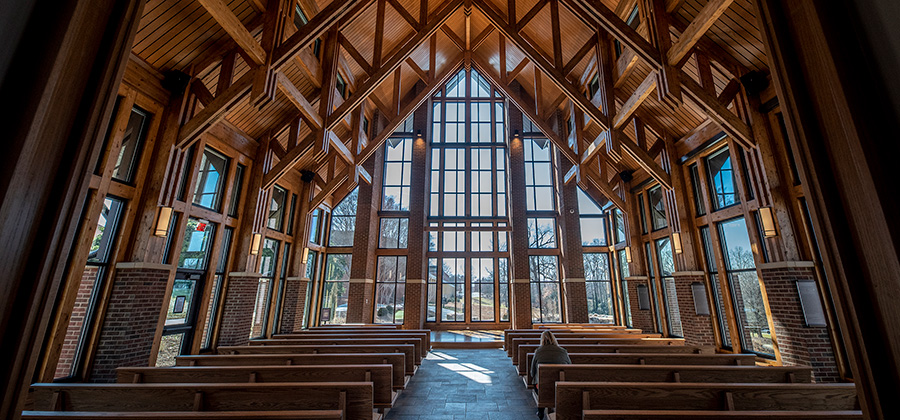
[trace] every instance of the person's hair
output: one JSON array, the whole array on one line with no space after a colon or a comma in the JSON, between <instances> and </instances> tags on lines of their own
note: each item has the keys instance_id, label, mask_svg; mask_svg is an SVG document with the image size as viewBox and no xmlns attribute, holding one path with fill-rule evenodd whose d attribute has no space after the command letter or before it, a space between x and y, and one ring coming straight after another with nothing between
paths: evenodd
<instances>
[{"instance_id":1,"label":"person's hair","mask_svg":"<svg viewBox=\"0 0 900 420\"><path fill-rule=\"evenodd\" d=\"M549 345L558 346L558 342L556 338L550 330L545 330L541 336L540 345L542 346Z\"/></svg>"}]
</instances>

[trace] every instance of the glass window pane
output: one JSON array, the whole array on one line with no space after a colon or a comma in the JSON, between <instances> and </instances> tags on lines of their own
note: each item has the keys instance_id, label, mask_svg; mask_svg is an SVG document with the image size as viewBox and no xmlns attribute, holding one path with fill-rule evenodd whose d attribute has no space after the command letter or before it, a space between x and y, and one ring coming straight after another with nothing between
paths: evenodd
<instances>
[{"instance_id":1,"label":"glass window pane","mask_svg":"<svg viewBox=\"0 0 900 420\"><path fill-rule=\"evenodd\" d=\"M606 219L603 217L582 217L580 220L582 246L607 246L605 227L606 225Z\"/></svg>"},{"instance_id":2,"label":"glass window pane","mask_svg":"<svg viewBox=\"0 0 900 420\"><path fill-rule=\"evenodd\" d=\"M123 135L122 143L113 171L112 178L118 181L129 183L133 182L139 159L146 134L147 127L149 122L149 114L139 108L133 108Z\"/></svg>"},{"instance_id":3,"label":"glass window pane","mask_svg":"<svg viewBox=\"0 0 900 420\"><path fill-rule=\"evenodd\" d=\"M336 324L342 324L346 323L350 270L352 254L329 254L326 258L325 272L320 319L321 325Z\"/></svg>"},{"instance_id":4,"label":"glass window pane","mask_svg":"<svg viewBox=\"0 0 900 420\"><path fill-rule=\"evenodd\" d=\"M178 355L180 355L184 343L185 333L162 335L155 365L157 367L170 367L175 366L175 362Z\"/></svg>"},{"instance_id":5,"label":"glass window pane","mask_svg":"<svg viewBox=\"0 0 900 420\"><path fill-rule=\"evenodd\" d=\"M245 166L238 164L236 168L236 172L234 177L228 213L231 216L237 216L242 189Z\"/></svg>"},{"instance_id":6,"label":"glass window pane","mask_svg":"<svg viewBox=\"0 0 900 420\"><path fill-rule=\"evenodd\" d=\"M376 288L375 293L375 306L374 323L399 324L403 322L404 292L406 277L406 256L379 256L377 260Z\"/></svg>"},{"instance_id":7,"label":"glass window pane","mask_svg":"<svg viewBox=\"0 0 900 420\"><path fill-rule=\"evenodd\" d=\"M270 299L272 279L270 278L261 277L258 282L258 286L251 322L251 330L249 336L251 338L262 337L264 327L267 322L270 303Z\"/></svg>"},{"instance_id":8,"label":"glass window pane","mask_svg":"<svg viewBox=\"0 0 900 420\"><path fill-rule=\"evenodd\" d=\"M221 202L223 186L225 179L229 159L220 153L210 148L206 148L203 153L197 177L195 190L193 200L193 204L219 212L220 201Z\"/></svg>"},{"instance_id":9,"label":"glass window pane","mask_svg":"<svg viewBox=\"0 0 900 420\"><path fill-rule=\"evenodd\" d=\"M166 326L183 325L190 321L189 316L190 312L196 285L196 280L188 279L175 279L170 299L165 324Z\"/></svg>"},{"instance_id":10,"label":"glass window pane","mask_svg":"<svg viewBox=\"0 0 900 420\"><path fill-rule=\"evenodd\" d=\"M124 205L123 201L108 196L104 201L101 211L88 256L88 262L100 263L104 263L108 262L115 243L115 233Z\"/></svg>"},{"instance_id":11,"label":"glass window pane","mask_svg":"<svg viewBox=\"0 0 900 420\"><path fill-rule=\"evenodd\" d=\"M714 208L717 210L739 203L735 187L735 177L730 156L729 149L726 148L706 158L706 164L708 173L710 193Z\"/></svg>"},{"instance_id":12,"label":"glass window pane","mask_svg":"<svg viewBox=\"0 0 900 420\"><path fill-rule=\"evenodd\" d=\"M741 335L742 347L746 350L770 355L774 353L768 321L765 301L763 297L760 282L755 269L755 263L748 232L743 218L737 218L719 224L719 230L731 294Z\"/></svg>"},{"instance_id":13,"label":"glass window pane","mask_svg":"<svg viewBox=\"0 0 900 420\"><path fill-rule=\"evenodd\" d=\"M529 256L529 263L531 283L531 288L532 318L533 322L561 322L561 317L559 287L559 279L557 263L557 256Z\"/></svg>"},{"instance_id":14,"label":"glass window pane","mask_svg":"<svg viewBox=\"0 0 900 420\"><path fill-rule=\"evenodd\" d=\"M612 298L611 280L609 270L609 256L605 253L584 253L583 256L585 275L589 322L594 323L615 323L614 316Z\"/></svg>"},{"instance_id":15,"label":"glass window pane","mask_svg":"<svg viewBox=\"0 0 900 420\"><path fill-rule=\"evenodd\" d=\"M213 236L215 225L203 220L193 218L189 218L185 229L184 240L178 262L178 267L186 269L203 270L207 268L210 247Z\"/></svg>"},{"instance_id":16,"label":"glass window pane","mask_svg":"<svg viewBox=\"0 0 900 420\"><path fill-rule=\"evenodd\" d=\"M265 277L274 277L277 263L277 259L280 242L274 239L266 238L264 242L264 245L260 253L260 274Z\"/></svg>"},{"instance_id":17,"label":"glass window pane","mask_svg":"<svg viewBox=\"0 0 900 420\"><path fill-rule=\"evenodd\" d=\"M357 204L358 188L355 189L336 206L333 212L331 223L331 229L329 237L329 246L337 246L348 247L353 246L354 239Z\"/></svg>"},{"instance_id":18,"label":"glass window pane","mask_svg":"<svg viewBox=\"0 0 900 420\"><path fill-rule=\"evenodd\" d=\"M652 228L654 231L660 229L665 228L667 225L665 205L663 198L663 192L661 186L657 186L648 190Z\"/></svg>"},{"instance_id":19,"label":"glass window pane","mask_svg":"<svg viewBox=\"0 0 900 420\"><path fill-rule=\"evenodd\" d=\"M285 213L285 208L287 196L287 191L277 185L273 187L271 201L268 215L267 226L270 229L278 231L282 231Z\"/></svg>"}]
</instances>

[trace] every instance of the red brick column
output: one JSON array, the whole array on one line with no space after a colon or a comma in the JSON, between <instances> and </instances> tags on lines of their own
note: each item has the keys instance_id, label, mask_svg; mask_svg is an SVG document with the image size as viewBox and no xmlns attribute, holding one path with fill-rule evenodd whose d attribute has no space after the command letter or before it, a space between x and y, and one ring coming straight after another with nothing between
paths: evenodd
<instances>
[{"instance_id":1,"label":"red brick column","mask_svg":"<svg viewBox=\"0 0 900 420\"><path fill-rule=\"evenodd\" d=\"M57 365L55 377L61 377L68 376L71 372L76 354L79 339L89 306L91 294L99 272L99 267L93 266L86 266L82 275L72 312L70 316L66 335L62 345L62 349L60 353L59 361Z\"/></svg>"},{"instance_id":2,"label":"red brick column","mask_svg":"<svg viewBox=\"0 0 900 420\"><path fill-rule=\"evenodd\" d=\"M381 185L384 148L381 146L365 167L372 176L372 183L359 182L358 191L358 199L356 221L348 293L347 323L372 323L374 316L374 282L377 258L376 253L379 235L380 219L377 213L381 206L382 193Z\"/></svg>"},{"instance_id":3,"label":"red brick column","mask_svg":"<svg viewBox=\"0 0 900 420\"><path fill-rule=\"evenodd\" d=\"M632 321L632 326L642 330L647 333L655 331L652 309L640 309L637 286L643 284L649 288L648 278L641 276L632 276L626 278L631 309ZM652 306L652 295L651 297L651 308Z\"/></svg>"},{"instance_id":4,"label":"red brick column","mask_svg":"<svg viewBox=\"0 0 900 420\"><path fill-rule=\"evenodd\" d=\"M407 279L405 286L404 317L403 329L420 329L424 326L425 312L425 300L427 292L427 286L424 279Z\"/></svg>"},{"instance_id":5,"label":"red brick column","mask_svg":"<svg viewBox=\"0 0 900 420\"><path fill-rule=\"evenodd\" d=\"M259 283L260 274L243 272L230 273L226 285L223 311L218 340L218 346L246 345L249 341L253 311Z\"/></svg>"},{"instance_id":6,"label":"red brick column","mask_svg":"<svg viewBox=\"0 0 900 420\"><path fill-rule=\"evenodd\" d=\"M278 333L290 333L295 331L299 331L302 327L303 317L307 296L309 282L309 278L295 277L288 277L285 284L283 304L282 305L282 315Z\"/></svg>"},{"instance_id":7,"label":"red brick column","mask_svg":"<svg viewBox=\"0 0 900 420\"><path fill-rule=\"evenodd\" d=\"M404 313L404 329L420 329L424 327L427 311L426 303L427 295L427 286L425 282L428 277L428 268L426 252L427 247L426 234L424 227L426 222L427 198L429 192L428 157L427 136L413 138L410 190L410 205L408 235L407 279L405 288ZM427 106L421 106L414 114L413 120L414 130L428 133L431 126L429 122Z\"/></svg>"},{"instance_id":8,"label":"red brick column","mask_svg":"<svg viewBox=\"0 0 900 420\"><path fill-rule=\"evenodd\" d=\"M810 262L780 262L759 265L758 269L765 288L778 347L783 365L805 365L813 367L813 374L815 382L838 382L840 378L832 344L827 327L810 327L806 325L796 283L801 280L808 281L816 281L814 264Z\"/></svg>"},{"instance_id":9,"label":"red brick column","mask_svg":"<svg viewBox=\"0 0 900 420\"><path fill-rule=\"evenodd\" d=\"M558 218L562 235L560 243L563 251L563 257L561 262L563 278L563 284L566 302L566 321L573 323L589 323L582 243L578 202L578 188L575 183L561 184L561 217ZM571 165L563 159L558 159L562 162L561 171L568 171Z\"/></svg>"},{"instance_id":10,"label":"red brick column","mask_svg":"<svg viewBox=\"0 0 900 420\"><path fill-rule=\"evenodd\" d=\"M351 278L349 281L348 294L348 302L347 323L372 323L374 315L374 280L370 278Z\"/></svg>"},{"instance_id":11,"label":"red brick column","mask_svg":"<svg viewBox=\"0 0 900 420\"><path fill-rule=\"evenodd\" d=\"M512 308L513 313L511 319L513 322L512 328L517 329L528 329L532 328L531 298L530 291L530 278L514 279L511 292ZM519 259L524 259L527 265L527 257Z\"/></svg>"},{"instance_id":12,"label":"red brick column","mask_svg":"<svg viewBox=\"0 0 900 420\"><path fill-rule=\"evenodd\" d=\"M706 302L712 314L714 307L709 298L706 276L704 272L675 272L674 277L677 300L685 340L688 345L715 345L714 329L710 315L697 315L691 284L697 283L702 284L706 293Z\"/></svg>"},{"instance_id":13,"label":"red brick column","mask_svg":"<svg viewBox=\"0 0 900 420\"><path fill-rule=\"evenodd\" d=\"M142 263L119 263L116 267L113 279L113 285L100 332L99 340L89 377L90 382L116 382L116 368L122 366L148 366L161 314L165 309L164 302L171 270L170 266Z\"/></svg>"}]
</instances>

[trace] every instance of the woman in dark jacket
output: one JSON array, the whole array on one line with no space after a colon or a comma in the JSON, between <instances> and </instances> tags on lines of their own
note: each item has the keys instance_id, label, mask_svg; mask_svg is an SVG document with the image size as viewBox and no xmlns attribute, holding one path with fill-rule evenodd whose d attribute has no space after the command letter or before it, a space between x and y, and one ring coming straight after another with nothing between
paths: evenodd
<instances>
[{"instance_id":1,"label":"woman in dark jacket","mask_svg":"<svg viewBox=\"0 0 900 420\"><path fill-rule=\"evenodd\" d=\"M544 364L571 364L571 361L566 350L558 345L558 341L551 331L547 330L542 333L541 338L540 345L535 351L531 367L531 373L532 383L537 389L538 379L539 365ZM544 414L544 408L538 408L538 418L543 420Z\"/></svg>"}]
</instances>

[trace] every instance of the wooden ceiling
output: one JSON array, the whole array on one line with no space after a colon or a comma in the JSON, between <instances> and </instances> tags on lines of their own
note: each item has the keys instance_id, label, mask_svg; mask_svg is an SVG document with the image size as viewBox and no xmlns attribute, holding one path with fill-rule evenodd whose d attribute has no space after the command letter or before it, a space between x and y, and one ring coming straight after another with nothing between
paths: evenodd
<instances>
[{"instance_id":1,"label":"wooden ceiling","mask_svg":"<svg viewBox=\"0 0 900 420\"><path fill-rule=\"evenodd\" d=\"M664 166L657 141L685 142L699 127L713 123L740 134L740 115L733 100L741 89L735 79L751 71L769 72L752 0L391 0L148 0L132 50L134 56L159 73L180 71L196 79L190 87L194 117L210 105L208 125L220 124L253 141L271 135L275 168L279 171L307 169L320 172L326 184L329 176L361 165L393 125L405 119L408 102L421 99L414 87L433 88L442 74L465 58L467 45L473 59L501 82L521 87L523 101L535 105L535 113L564 137L565 125L550 120L582 115L585 123L573 148L565 152L581 165L596 166L606 196L618 170L631 169L653 176L653 164ZM645 59L635 40L621 39L622 51L613 74L615 110L605 110L600 97L592 98L593 111L572 96L576 89L582 97L598 68L596 48L598 30L604 32L602 8L624 20L638 4L640 11L636 34L653 46L651 6L655 1L666 6L670 44L676 44L686 29L699 39L678 70L716 100L699 101L690 89L676 102L654 91L642 96L632 114L635 92L651 83L661 68ZM294 90L282 86L265 91L257 82L227 99L241 80L251 80L259 71L252 52L273 42L272 57L296 32L292 16L298 4L312 24L343 6L341 18L329 23L339 26L336 72L348 83L349 96L334 95L331 109L319 105L320 99L330 99L322 83L332 83L329 63L320 63L325 45L316 57L311 42L272 68L272 79L279 73ZM634 119L625 119L618 135L626 139L627 153L594 152L589 145L602 145L607 125L623 113L637 117L650 130L646 140L636 132ZM326 125L334 120L331 144L347 147L331 147L326 155L293 150L305 140L323 135L308 119L317 111ZM378 113L381 124L367 136L357 134L360 122L353 116L355 105L372 122ZM725 8L697 35L692 22L711 19L708 14L715 5ZM566 64L564 80L535 61ZM514 33L510 40L486 13L491 13ZM267 38L269 23L281 20L284 29ZM428 27L443 12L449 15L435 28ZM509 5L515 5L515 22L509 27ZM264 10L281 7L280 20ZM327 38L328 27L323 26L315 38ZM331 112L349 110L339 122ZM723 109L739 119L733 125ZM505 74L519 71L509 80L502 80ZM598 164L593 157L604 155ZM360 179L351 175L350 184ZM629 143L643 150L631 150ZM552 36L559 27L559 38Z\"/></svg>"}]
</instances>

